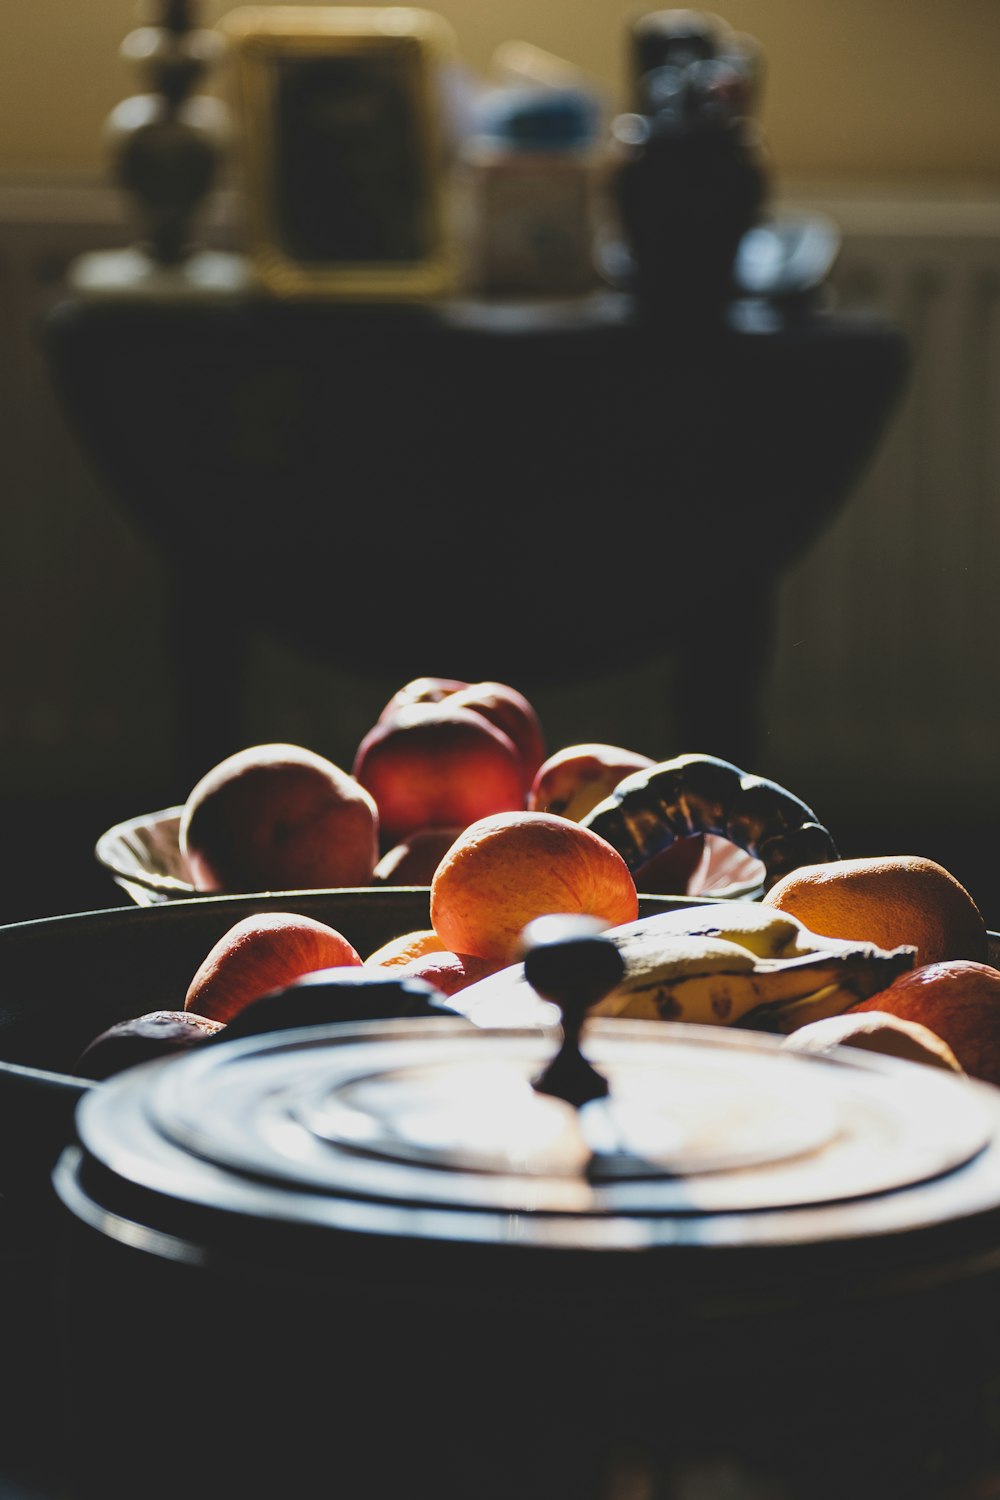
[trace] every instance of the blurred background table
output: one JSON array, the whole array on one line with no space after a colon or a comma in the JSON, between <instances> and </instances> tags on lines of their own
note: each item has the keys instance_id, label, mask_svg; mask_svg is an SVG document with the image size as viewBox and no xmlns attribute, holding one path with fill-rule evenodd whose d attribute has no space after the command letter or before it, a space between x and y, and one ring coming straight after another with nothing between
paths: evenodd
<instances>
[{"instance_id":1,"label":"blurred background table","mask_svg":"<svg viewBox=\"0 0 1000 1500\"><path fill-rule=\"evenodd\" d=\"M511 681L526 692L671 653L676 745L754 765L757 701L769 658L775 591L783 574L830 522L875 448L907 377L907 347L899 332L876 316L813 310L785 317L762 305L738 304L711 326L685 330L641 317L627 295L609 292L568 303L515 304L449 301L414 307L278 302L256 294L187 303L69 295L55 301L41 327L45 357L63 411L91 465L165 558L169 569L178 778L183 786L242 743L248 654L258 633L270 634L312 657L399 679L424 673Z\"/></svg>"}]
</instances>

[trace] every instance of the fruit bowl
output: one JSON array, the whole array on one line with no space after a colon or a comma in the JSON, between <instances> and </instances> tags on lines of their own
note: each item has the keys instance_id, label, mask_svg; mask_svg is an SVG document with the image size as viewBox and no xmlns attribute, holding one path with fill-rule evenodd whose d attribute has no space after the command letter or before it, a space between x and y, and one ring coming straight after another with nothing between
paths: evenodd
<instances>
[{"instance_id":1,"label":"fruit bowl","mask_svg":"<svg viewBox=\"0 0 1000 1500\"><path fill-rule=\"evenodd\" d=\"M196 890L185 859L178 842L182 806L175 806L122 821L105 830L95 845L95 857L116 883L138 906L149 906L180 899L204 898L205 893ZM684 895L720 899L754 899L761 893L764 876L763 863L721 836L705 834L703 857L690 876Z\"/></svg>"},{"instance_id":2,"label":"fruit bowl","mask_svg":"<svg viewBox=\"0 0 1000 1500\"><path fill-rule=\"evenodd\" d=\"M129 905L0 925L0 1139L18 1142L18 1149L0 1153L0 1194L46 1191L52 1161L72 1134L75 1105L95 1084L72 1073L73 1063L89 1040L114 1023L155 1009L176 1010L198 965L215 942L236 923L250 914L290 910L337 927L363 953L370 953L393 936L429 925L428 887L375 887L364 889L169 899L158 905ZM702 902L698 898L639 896L640 915ZM989 933L989 963L1000 965L1000 933Z\"/></svg>"}]
</instances>

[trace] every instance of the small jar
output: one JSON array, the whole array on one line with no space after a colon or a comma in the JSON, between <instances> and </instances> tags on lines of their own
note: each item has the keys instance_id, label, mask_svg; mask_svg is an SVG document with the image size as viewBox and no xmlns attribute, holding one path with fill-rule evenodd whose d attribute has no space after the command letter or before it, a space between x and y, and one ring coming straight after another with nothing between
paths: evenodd
<instances>
[{"instance_id":1,"label":"small jar","mask_svg":"<svg viewBox=\"0 0 1000 1500\"><path fill-rule=\"evenodd\" d=\"M479 110L475 128L460 148L454 168L454 222L463 289L482 296L576 296L592 290L598 282L594 251L597 224L598 112L592 99L582 90L543 87L497 89Z\"/></svg>"}]
</instances>

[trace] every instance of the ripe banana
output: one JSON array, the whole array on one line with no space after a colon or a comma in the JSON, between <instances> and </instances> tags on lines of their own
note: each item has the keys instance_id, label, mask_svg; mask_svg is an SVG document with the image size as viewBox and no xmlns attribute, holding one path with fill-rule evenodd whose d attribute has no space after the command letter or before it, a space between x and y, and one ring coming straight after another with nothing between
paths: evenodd
<instances>
[{"instance_id":1,"label":"ripe banana","mask_svg":"<svg viewBox=\"0 0 1000 1500\"><path fill-rule=\"evenodd\" d=\"M606 930L604 935L614 940L620 949L631 952L646 948L653 950L673 936L713 940L723 940L737 945L759 958L781 959L856 947L854 943L823 937L809 931L800 920L790 914L751 900L728 900L714 903L692 904L638 918L631 922Z\"/></svg>"},{"instance_id":2,"label":"ripe banana","mask_svg":"<svg viewBox=\"0 0 1000 1500\"><path fill-rule=\"evenodd\" d=\"M809 1021L841 1013L852 1004L879 992L914 964L916 949L906 946L888 950L866 943L829 938L813 933L792 916L750 901L727 901L660 913L605 930L604 937L615 943L625 964L621 982L592 1006L589 1014L747 1027L786 1033ZM524 979L523 966L515 965L460 991L450 1001L478 1025L514 1025L553 1021L554 1008L538 1000Z\"/></svg>"},{"instance_id":3,"label":"ripe banana","mask_svg":"<svg viewBox=\"0 0 1000 1500\"><path fill-rule=\"evenodd\" d=\"M811 932L798 919L749 901L729 901L661 913L606 931L605 936L616 943L626 965L622 982L593 1007L591 1013L733 1025L787 1032L808 1021L843 1012L850 1005L885 988L897 975L913 967L916 949L906 946L887 951L871 944L830 938ZM722 945L742 956L727 964L719 957Z\"/></svg>"}]
</instances>

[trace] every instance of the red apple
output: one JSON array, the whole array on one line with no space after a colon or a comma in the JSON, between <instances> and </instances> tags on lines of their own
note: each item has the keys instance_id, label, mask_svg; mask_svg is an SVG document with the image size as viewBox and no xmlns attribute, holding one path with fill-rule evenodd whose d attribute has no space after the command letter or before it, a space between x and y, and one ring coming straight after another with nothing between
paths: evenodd
<instances>
[{"instance_id":1,"label":"red apple","mask_svg":"<svg viewBox=\"0 0 1000 1500\"><path fill-rule=\"evenodd\" d=\"M215 943L191 979L183 1009L227 1023L249 1003L310 973L329 968L361 966L361 956L345 936L325 923L290 912L252 914L238 922Z\"/></svg>"},{"instance_id":2,"label":"red apple","mask_svg":"<svg viewBox=\"0 0 1000 1500\"><path fill-rule=\"evenodd\" d=\"M180 821L179 840L193 883L199 891L221 893L369 886L378 854L378 812L372 796L349 773L309 749L287 744L266 744L249 747L223 760L202 777L189 794Z\"/></svg>"},{"instance_id":3,"label":"red apple","mask_svg":"<svg viewBox=\"0 0 1000 1500\"><path fill-rule=\"evenodd\" d=\"M599 742L588 742L566 746L550 755L538 768L528 793L527 804L529 810L552 813L579 822L627 776L635 772L652 768L657 762L642 753L618 746Z\"/></svg>"},{"instance_id":4,"label":"red apple","mask_svg":"<svg viewBox=\"0 0 1000 1500\"><path fill-rule=\"evenodd\" d=\"M992 965L973 960L958 959L929 962L904 973L883 991L850 1007L849 1014L885 1013L928 1028L950 1048L962 1069L971 1077L1000 1086L1000 971Z\"/></svg>"},{"instance_id":5,"label":"red apple","mask_svg":"<svg viewBox=\"0 0 1000 1500\"><path fill-rule=\"evenodd\" d=\"M386 852L375 866L371 883L377 885L429 885L441 858L462 830L457 827L416 829Z\"/></svg>"},{"instance_id":6,"label":"red apple","mask_svg":"<svg viewBox=\"0 0 1000 1500\"><path fill-rule=\"evenodd\" d=\"M430 702L439 702L453 693L469 686L464 680L432 676L423 676L412 679L398 689L389 699L380 713L379 718L387 718L393 716L399 709L415 703Z\"/></svg>"},{"instance_id":7,"label":"red apple","mask_svg":"<svg viewBox=\"0 0 1000 1500\"><path fill-rule=\"evenodd\" d=\"M394 971L402 977L424 979L447 997L455 994L469 985L498 971L504 965L499 961L490 960L477 956L457 953L447 950L438 950L416 957Z\"/></svg>"},{"instance_id":8,"label":"red apple","mask_svg":"<svg viewBox=\"0 0 1000 1500\"><path fill-rule=\"evenodd\" d=\"M526 792L545 754L544 734L538 714L526 696L517 689L505 683L489 680L472 683L450 678L427 676L413 679L394 693L381 712L380 719L391 718L401 708L417 703L452 701L453 705L470 708L484 716L514 742L522 758Z\"/></svg>"},{"instance_id":9,"label":"red apple","mask_svg":"<svg viewBox=\"0 0 1000 1500\"><path fill-rule=\"evenodd\" d=\"M468 685L450 695L448 700L451 705L470 708L481 714L510 737L519 751L523 765L525 793L530 787L535 775L545 756L545 739L539 716L528 698L517 689L503 683L487 680Z\"/></svg>"},{"instance_id":10,"label":"red apple","mask_svg":"<svg viewBox=\"0 0 1000 1500\"><path fill-rule=\"evenodd\" d=\"M329 968L310 972L246 1005L226 1026L226 1040L295 1028L334 1025L350 1022L458 1015L440 990L416 976L405 975L396 969L375 969L361 965Z\"/></svg>"},{"instance_id":11,"label":"red apple","mask_svg":"<svg viewBox=\"0 0 1000 1500\"><path fill-rule=\"evenodd\" d=\"M448 698L438 702L413 703L376 722L360 742L353 763L353 776L371 794L377 807L384 845L388 849L418 829L434 827L461 828L489 813L522 809L525 796L521 758L511 738L470 708L453 707Z\"/></svg>"}]
</instances>

